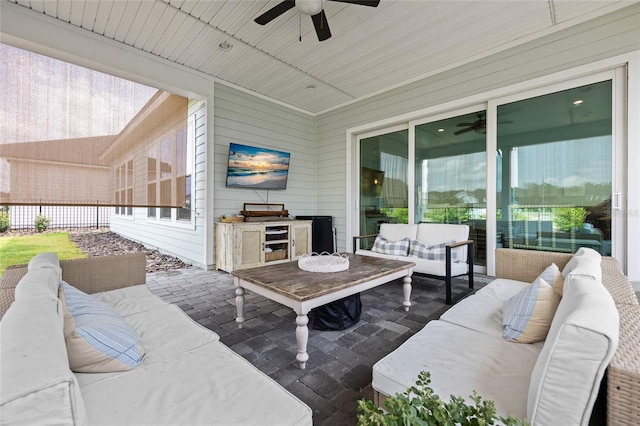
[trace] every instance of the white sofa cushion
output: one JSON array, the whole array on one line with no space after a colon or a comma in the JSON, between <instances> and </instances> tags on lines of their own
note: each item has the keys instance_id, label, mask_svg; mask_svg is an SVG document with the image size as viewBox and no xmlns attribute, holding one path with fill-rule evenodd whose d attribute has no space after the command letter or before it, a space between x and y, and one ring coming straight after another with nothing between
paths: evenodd
<instances>
[{"instance_id":1,"label":"white sofa cushion","mask_svg":"<svg viewBox=\"0 0 640 426\"><path fill-rule=\"evenodd\" d=\"M619 315L611 296L601 283L590 278L569 276L565 281L563 295L550 328L546 341L531 375L527 406L527 418L533 424L542 426L547 425L588 425L591 413L604 372L618 345L619 331Z\"/></svg>"},{"instance_id":2,"label":"white sofa cushion","mask_svg":"<svg viewBox=\"0 0 640 426\"><path fill-rule=\"evenodd\" d=\"M372 385L374 389L388 396L401 392L414 385L420 371L430 371L432 380L431 386L441 398L448 400L450 395L460 395L468 400L474 389L484 398L494 400L499 414L504 415L509 413L521 418L525 418L527 394L530 374L542 345L519 345L500 339L489 338L482 333L444 321L430 321L425 327L373 366Z\"/></svg>"},{"instance_id":3,"label":"white sofa cushion","mask_svg":"<svg viewBox=\"0 0 640 426\"><path fill-rule=\"evenodd\" d=\"M0 377L0 419L2 424L41 424L45 418L48 424L82 425L87 423L86 411L80 389L75 377L69 368L61 319L58 312L63 312L58 299L47 295L38 295L15 300L0 322Z\"/></svg>"},{"instance_id":4,"label":"white sofa cushion","mask_svg":"<svg viewBox=\"0 0 640 426\"><path fill-rule=\"evenodd\" d=\"M219 336L191 319L178 307L163 301L152 293L146 285L140 285L94 294L92 296L112 306L138 332L140 343L145 348L145 356L141 363L135 369L152 364L161 364L186 352L191 351L215 341L219 341ZM76 374L82 387L103 379L104 374ZM114 376L120 373L109 373Z\"/></svg>"},{"instance_id":5,"label":"white sofa cushion","mask_svg":"<svg viewBox=\"0 0 640 426\"><path fill-rule=\"evenodd\" d=\"M57 299L60 284L58 272L54 269L48 268L31 269L23 276L17 285L15 291L15 299L27 299L37 295L48 296L51 298Z\"/></svg>"},{"instance_id":6,"label":"white sofa cushion","mask_svg":"<svg viewBox=\"0 0 640 426\"><path fill-rule=\"evenodd\" d=\"M560 300L560 295L542 278L538 277L536 281L503 303L503 315L504 337L510 341L520 343L535 343L545 339L557 308Z\"/></svg>"},{"instance_id":7,"label":"white sofa cushion","mask_svg":"<svg viewBox=\"0 0 640 426\"><path fill-rule=\"evenodd\" d=\"M134 369L123 373L101 374L77 374L89 416L89 422L93 425L112 425L131 424L133 419L144 419L144 424L153 425L167 424L204 425L312 425L312 410L273 380L243 358L218 341L211 341L203 345L193 348L185 348L174 356L153 362L145 362ZM196 324L186 316L174 317L168 321L178 322L180 330L185 323L193 328ZM135 389L135 392L123 392L122 389ZM167 330L168 325L160 328Z\"/></svg>"},{"instance_id":8,"label":"white sofa cushion","mask_svg":"<svg viewBox=\"0 0 640 426\"><path fill-rule=\"evenodd\" d=\"M390 241L396 241L404 239L404 238L415 239L417 238L417 233L418 225L414 224L396 224L384 223L380 225L379 235L384 237Z\"/></svg>"},{"instance_id":9,"label":"white sofa cushion","mask_svg":"<svg viewBox=\"0 0 640 426\"><path fill-rule=\"evenodd\" d=\"M50 252L43 252L37 254L31 258L29 262L27 267L29 272L30 271L42 268L49 268L57 271L58 277L58 281L62 281L62 272L57 254Z\"/></svg>"},{"instance_id":10,"label":"white sofa cushion","mask_svg":"<svg viewBox=\"0 0 640 426\"><path fill-rule=\"evenodd\" d=\"M601 282L602 281L601 262L601 254L590 248L581 247L572 257L562 270L562 274L566 279L570 274L588 277Z\"/></svg>"},{"instance_id":11,"label":"white sofa cushion","mask_svg":"<svg viewBox=\"0 0 640 426\"><path fill-rule=\"evenodd\" d=\"M439 245L444 242L449 242L454 241L459 242L468 240L469 234L469 225L451 224L419 223L417 230L417 239L431 246ZM463 245L452 250L452 252L456 254L458 260L462 262L466 262L467 256L467 246Z\"/></svg>"},{"instance_id":12,"label":"white sofa cushion","mask_svg":"<svg viewBox=\"0 0 640 426\"><path fill-rule=\"evenodd\" d=\"M455 324L480 332L488 336L498 339L503 340L503 303L523 289L527 288L530 284L519 281L499 278L494 280L479 290L474 294L465 298L448 309L445 313L441 315L440 320L446 321ZM543 343L538 343L541 349Z\"/></svg>"},{"instance_id":13,"label":"white sofa cushion","mask_svg":"<svg viewBox=\"0 0 640 426\"><path fill-rule=\"evenodd\" d=\"M140 344L136 330L123 319L113 308L68 284L63 282L60 294L64 310L64 333L71 370L78 372L86 372L99 373L121 371L125 371L135 367L141 362L144 355L144 349Z\"/></svg>"},{"instance_id":14,"label":"white sofa cushion","mask_svg":"<svg viewBox=\"0 0 640 426\"><path fill-rule=\"evenodd\" d=\"M414 256L409 256L399 260L403 260L415 262L416 266L412 269L416 273L422 273L442 277L446 276L446 261L439 261L424 259ZM451 268L452 276L457 276L466 274L469 271L466 263L458 261L451 262Z\"/></svg>"}]
</instances>

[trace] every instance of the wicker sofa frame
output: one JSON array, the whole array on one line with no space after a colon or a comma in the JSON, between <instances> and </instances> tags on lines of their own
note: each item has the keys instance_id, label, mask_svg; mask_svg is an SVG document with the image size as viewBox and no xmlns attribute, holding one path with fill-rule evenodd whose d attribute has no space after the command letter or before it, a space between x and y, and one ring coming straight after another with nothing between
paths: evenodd
<instances>
[{"instance_id":1,"label":"wicker sofa frame","mask_svg":"<svg viewBox=\"0 0 640 426\"><path fill-rule=\"evenodd\" d=\"M620 325L619 346L608 367L603 383L606 387L606 424L612 426L635 426L640 425L640 358L640 305L629 281L621 270L617 261L610 257L603 257L601 263L603 284L612 295L620 316ZM533 282L546 267L555 262L561 270L571 258L573 254L515 249L496 249L496 278L504 278L527 282ZM374 390L374 403L381 407L388 396Z\"/></svg>"},{"instance_id":2,"label":"wicker sofa frame","mask_svg":"<svg viewBox=\"0 0 640 426\"><path fill-rule=\"evenodd\" d=\"M608 367L606 376L607 424L612 426L623 425L634 426L640 424L640 305L629 281L620 268L619 263L611 257L603 257L601 265L602 269L602 283L612 295L620 316L620 327L619 346ZM553 261L561 270L571 258L572 254L512 249L496 249L496 277L507 278L527 282L531 282Z\"/></svg>"},{"instance_id":3,"label":"wicker sofa frame","mask_svg":"<svg viewBox=\"0 0 640 426\"><path fill-rule=\"evenodd\" d=\"M88 294L128 287L133 285L146 284L146 257L144 253L132 253L119 255L68 260L60 261L63 280ZM14 300L15 288L27 271L26 265L8 267L0 279L0 320Z\"/></svg>"}]
</instances>

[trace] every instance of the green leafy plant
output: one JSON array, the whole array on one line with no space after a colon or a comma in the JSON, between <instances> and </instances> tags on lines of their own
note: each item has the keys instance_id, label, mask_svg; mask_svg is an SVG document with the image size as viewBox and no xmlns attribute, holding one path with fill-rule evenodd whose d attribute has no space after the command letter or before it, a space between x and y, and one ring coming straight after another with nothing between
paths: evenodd
<instances>
[{"instance_id":1,"label":"green leafy plant","mask_svg":"<svg viewBox=\"0 0 640 426\"><path fill-rule=\"evenodd\" d=\"M397 426L401 425L440 426L452 426L456 425L467 426L487 426L494 425L498 421L507 426L524 425L529 425L529 423L510 415L506 418L498 416L495 404L492 400L484 400L474 391L470 398L474 404L469 406L463 397L452 395L449 402L444 401L430 388L431 378L429 372L423 371L419 374L416 384L402 393L386 399L383 403L385 411L378 407L369 400L358 400L358 426Z\"/></svg>"},{"instance_id":2,"label":"green leafy plant","mask_svg":"<svg viewBox=\"0 0 640 426\"><path fill-rule=\"evenodd\" d=\"M36 231L40 233L45 231L49 228L51 221L51 219L43 215L39 214L38 214L35 219L34 224Z\"/></svg>"},{"instance_id":3,"label":"green leafy plant","mask_svg":"<svg viewBox=\"0 0 640 426\"><path fill-rule=\"evenodd\" d=\"M408 208L380 208L381 213L390 218L394 218L396 223L408 224Z\"/></svg>"},{"instance_id":4,"label":"green leafy plant","mask_svg":"<svg viewBox=\"0 0 640 426\"><path fill-rule=\"evenodd\" d=\"M455 224L464 223L470 220L471 216L471 209L466 207L447 207L445 208L431 208L425 213L424 217L427 222L438 223L451 223Z\"/></svg>"},{"instance_id":5,"label":"green leafy plant","mask_svg":"<svg viewBox=\"0 0 640 426\"><path fill-rule=\"evenodd\" d=\"M0 212L0 233L3 233L10 229L10 220L9 213L7 212Z\"/></svg>"},{"instance_id":6,"label":"green leafy plant","mask_svg":"<svg viewBox=\"0 0 640 426\"><path fill-rule=\"evenodd\" d=\"M555 209L553 220L553 223L556 228L561 231L567 231L576 230L581 228L589 212L583 207L562 207Z\"/></svg>"}]
</instances>

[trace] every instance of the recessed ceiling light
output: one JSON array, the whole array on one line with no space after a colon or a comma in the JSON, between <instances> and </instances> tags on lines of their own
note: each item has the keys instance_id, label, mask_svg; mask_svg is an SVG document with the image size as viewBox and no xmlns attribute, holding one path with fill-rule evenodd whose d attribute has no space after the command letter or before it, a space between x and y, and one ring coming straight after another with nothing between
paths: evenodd
<instances>
[{"instance_id":1,"label":"recessed ceiling light","mask_svg":"<svg viewBox=\"0 0 640 426\"><path fill-rule=\"evenodd\" d=\"M444 128L440 128L436 131L440 132L444 132L446 130Z\"/></svg>"},{"instance_id":2,"label":"recessed ceiling light","mask_svg":"<svg viewBox=\"0 0 640 426\"><path fill-rule=\"evenodd\" d=\"M306 87L307 90L315 90L316 88L316 86L312 84L308 85Z\"/></svg>"},{"instance_id":3,"label":"recessed ceiling light","mask_svg":"<svg viewBox=\"0 0 640 426\"><path fill-rule=\"evenodd\" d=\"M577 106L577 105L581 105L584 101L580 99L573 102L573 104Z\"/></svg>"},{"instance_id":4,"label":"recessed ceiling light","mask_svg":"<svg viewBox=\"0 0 640 426\"><path fill-rule=\"evenodd\" d=\"M234 47L228 42L226 41L219 44L219 48L223 51L229 51Z\"/></svg>"}]
</instances>

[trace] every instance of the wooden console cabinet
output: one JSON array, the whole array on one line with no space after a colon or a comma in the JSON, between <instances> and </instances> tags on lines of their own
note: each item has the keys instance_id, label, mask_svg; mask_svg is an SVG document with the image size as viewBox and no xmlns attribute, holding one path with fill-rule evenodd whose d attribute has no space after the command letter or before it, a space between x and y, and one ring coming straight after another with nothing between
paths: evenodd
<instances>
[{"instance_id":1,"label":"wooden console cabinet","mask_svg":"<svg viewBox=\"0 0 640 426\"><path fill-rule=\"evenodd\" d=\"M236 270L255 267L273 263L279 263L297 260L303 253L311 253L312 248L311 237L312 221L302 220L289 220L285 221L245 222L226 223L216 222L216 268L229 272Z\"/></svg>"}]
</instances>

